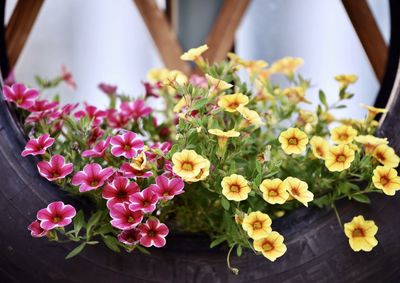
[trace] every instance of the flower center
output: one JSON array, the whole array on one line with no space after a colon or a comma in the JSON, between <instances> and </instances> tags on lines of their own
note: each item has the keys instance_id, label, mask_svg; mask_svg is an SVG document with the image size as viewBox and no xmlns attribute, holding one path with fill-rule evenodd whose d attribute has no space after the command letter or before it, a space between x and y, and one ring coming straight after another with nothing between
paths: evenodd
<instances>
[{"instance_id":1,"label":"flower center","mask_svg":"<svg viewBox=\"0 0 400 283\"><path fill-rule=\"evenodd\" d=\"M364 237L364 230L361 228L357 228L352 232L352 236L355 237Z\"/></svg>"},{"instance_id":2,"label":"flower center","mask_svg":"<svg viewBox=\"0 0 400 283\"><path fill-rule=\"evenodd\" d=\"M56 223L60 222L62 219L63 218L58 215L57 215L53 217L53 222Z\"/></svg>"},{"instance_id":3,"label":"flower center","mask_svg":"<svg viewBox=\"0 0 400 283\"><path fill-rule=\"evenodd\" d=\"M229 104L229 108L235 108L236 109L239 105L239 103L237 102L233 102Z\"/></svg>"},{"instance_id":4,"label":"flower center","mask_svg":"<svg viewBox=\"0 0 400 283\"><path fill-rule=\"evenodd\" d=\"M146 207L150 206L150 202L148 200L144 200L142 204L145 208Z\"/></svg>"},{"instance_id":5,"label":"flower center","mask_svg":"<svg viewBox=\"0 0 400 283\"><path fill-rule=\"evenodd\" d=\"M292 145L297 145L298 143L298 142L297 138L290 138L288 141L289 144Z\"/></svg>"},{"instance_id":6,"label":"flower center","mask_svg":"<svg viewBox=\"0 0 400 283\"><path fill-rule=\"evenodd\" d=\"M184 162L182 165L182 169L186 171L192 171L193 169L193 163L191 162Z\"/></svg>"},{"instance_id":7,"label":"flower center","mask_svg":"<svg viewBox=\"0 0 400 283\"><path fill-rule=\"evenodd\" d=\"M230 191L236 193L240 192L240 186L236 185L231 185L230 187Z\"/></svg>"},{"instance_id":8,"label":"flower center","mask_svg":"<svg viewBox=\"0 0 400 283\"><path fill-rule=\"evenodd\" d=\"M90 186L92 187L96 187L99 183L100 182L96 180L92 180L94 181L91 181Z\"/></svg>"},{"instance_id":9,"label":"flower center","mask_svg":"<svg viewBox=\"0 0 400 283\"><path fill-rule=\"evenodd\" d=\"M386 177L388 176L384 176L380 178L380 182L382 185L386 185L389 181L390 180Z\"/></svg>"},{"instance_id":10,"label":"flower center","mask_svg":"<svg viewBox=\"0 0 400 283\"><path fill-rule=\"evenodd\" d=\"M127 195L127 194L126 192L121 190L122 191L118 191L116 194L116 198L119 199L126 199Z\"/></svg>"},{"instance_id":11,"label":"flower center","mask_svg":"<svg viewBox=\"0 0 400 283\"><path fill-rule=\"evenodd\" d=\"M298 196L300 195L298 188L292 188L291 191L292 194Z\"/></svg>"},{"instance_id":12,"label":"flower center","mask_svg":"<svg viewBox=\"0 0 400 283\"><path fill-rule=\"evenodd\" d=\"M128 151L131 150L131 146L129 145L124 145L124 149L123 147L124 151Z\"/></svg>"},{"instance_id":13,"label":"flower center","mask_svg":"<svg viewBox=\"0 0 400 283\"><path fill-rule=\"evenodd\" d=\"M339 162L345 162L346 160L346 155L345 157L342 153L342 155L338 155L336 160Z\"/></svg>"},{"instance_id":14,"label":"flower center","mask_svg":"<svg viewBox=\"0 0 400 283\"><path fill-rule=\"evenodd\" d=\"M262 223L259 221L255 221L252 226L253 226L253 229L256 230L263 228L262 227Z\"/></svg>"},{"instance_id":15,"label":"flower center","mask_svg":"<svg viewBox=\"0 0 400 283\"><path fill-rule=\"evenodd\" d=\"M268 196L273 197L278 196L279 195L276 189L270 189L268 192Z\"/></svg>"},{"instance_id":16,"label":"flower center","mask_svg":"<svg viewBox=\"0 0 400 283\"><path fill-rule=\"evenodd\" d=\"M24 100L22 99L24 98L19 98L16 100L16 104L18 105L22 104Z\"/></svg>"},{"instance_id":17,"label":"flower center","mask_svg":"<svg viewBox=\"0 0 400 283\"><path fill-rule=\"evenodd\" d=\"M152 237L156 236L156 232L152 230L150 230L149 232L148 230L147 236Z\"/></svg>"},{"instance_id":18,"label":"flower center","mask_svg":"<svg viewBox=\"0 0 400 283\"><path fill-rule=\"evenodd\" d=\"M62 175L58 172L54 172L52 175L53 178L57 178L61 176Z\"/></svg>"},{"instance_id":19,"label":"flower center","mask_svg":"<svg viewBox=\"0 0 400 283\"><path fill-rule=\"evenodd\" d=\"M133 223L134 222L134 218L131 216L129 216L127 220L128 223Z\"/></svg>"},{"instance_id":20,"label":"flower center","mask_svg":"<svg viewBox=\"0 0 400 283\"><path fill-rule=\"evenodd\" d=\"M166 192L163 193L163 196L170 196L170 193L166 191Z\"/></svg>"},{"instance_id":21,"label":"flower center","mask_svg":"<svg viewBox=\"0 0 400 283\"><path fill-rule=\"evenodd\" d=\"M320 148L322 147L316 147L316 151L319 156L323 156L324 154L322 149Z\"/></svg>"},{"instance_id":22,"label":"flower center","mask_svg":"<svg viewBox=\"0 0 400 283\"><path fill-rule=\"evenodd\" d=\"M386 159L384 155L385 154L383 154L380 152L379 151L376 155L376 158L381 161L384 161Z\"/></svg>"},{"instance_id":23,"label":"flower center","mask_svg":"<svg viewBox=\"0 0 400 283\"><path fill-rule=\"evenodd\" d=\"M345 134L340 134L339 137L340 140L347 140L349 138L348 134L344 133Z\"/></svg>"},{"instance_id":24,"label":"flower center","mask_svg":"<svg viewBox=\"0 0 400 283\"><path fill-rule=\"evenodd\" d=\"M270 242L266 241L262 246L263 251L267 252L273 250L274 247L273 246Z\"/></svg>"}]
</instances>

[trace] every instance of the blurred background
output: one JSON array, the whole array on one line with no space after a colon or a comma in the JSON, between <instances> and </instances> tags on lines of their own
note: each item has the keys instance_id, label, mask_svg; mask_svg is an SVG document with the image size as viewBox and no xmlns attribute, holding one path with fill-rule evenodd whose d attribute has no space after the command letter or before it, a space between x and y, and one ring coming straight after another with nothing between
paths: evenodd
<instances>
[{"instance_id":1,"label":"blurred background","mask_svg":"<svg viewBox=\"0 0 400 283\"><path fill-rule=\"evenodd\" d=\"M87 101L98 106L105 106L108 100L97 88L98 83L104 82L118 85L119 89L134 97L143 94L144 90L141 82L145 80L148 69L164 66L139 11L131 0L88 0L82 1L74 0L60 1L45 1L22 53L14 70L17 81L34 82L34 75L38 74L47 77L52 77L60 73L62 63L73 73L78 86L76 92L63 85L59 90L63 102ZM373 104L379 88L379 83L341 1L337 0L252 0L236 33L235 50L243 59L262 59L271 63L275 60L285 56L301 57L306 61L300 72L305 78L312 78L313 87L307 94L308 99L318 101L318 89L324 89L331 101L336 100L338 85L333 78L336 74L353 73L359 76L359 82L350 88L356 95L347 109L335 114L341 116L351 111L353 118L362 118L366 112L359 107L360 102ZM180 6L185 11L180 20L187 23L176 30L184 50L203 44L207 35L207 29L212 26L212 22L215 12L210 12L210 6L218 5L223 0L181 1ZM389 12L388 1L370 0L368 2L386 42L389 36ZM6 21L10 17L17 0L8 0L6 8ZM165 8L165 1L158 0L159 7Z\"/></svg>"}]
</instances>

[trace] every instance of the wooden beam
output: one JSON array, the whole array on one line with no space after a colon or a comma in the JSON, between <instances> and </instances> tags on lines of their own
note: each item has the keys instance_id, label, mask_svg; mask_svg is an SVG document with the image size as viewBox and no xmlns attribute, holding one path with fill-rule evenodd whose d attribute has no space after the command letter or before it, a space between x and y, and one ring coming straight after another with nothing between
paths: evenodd
<instances>
[{"instance_id":1,"label":"wooden beam","mask_svg":"<svg viewBox=\"0 0 400 283\"><path fill-rule=\"evenodd\" d=\"M225 59L226 55L231 49L233 45L234 41L235 33L248 6L250 0L224 0L221 10L208 37L207 42L209 49L204 55L208 60L212 63Z\"/></svg>"},{"instance_id":2,"label":"wooden beam","mask_svg":"<svg viewBox=\"0 0 400 283\"><path fill-rule=\"evenodd\" d=\"M161 57L166 67L170 69L177 69L187 74L189 74L191 70L190 66L187 62L180 60L180 57L183 52L175 34L171 27L171 25L163 11L158 6L155 0L133 0L139 10L146 25L160 54Z\"/></svg>"},{"instance_id":3,"label":"wooden beam","mask_svg":"<svg viewBox=\"0 0 400 283\"><path fill-rule=\"evenodd\" d=\"M16 64L25 44L36 19L44 0L21 0L17 2L17 3L12 15L6 28L6 35L5 33L8 57L10 69L13 69Z\"/></svg>"},{"instance_id":4,"label":"wooden beam","mask_svg":"<svg viewBox=\"0 0 400 283\"><path fill-rule=\"evenodd\" d=\"M366 0L342 0L344 6L358 36L370 62L377 78L381 83L385 74L385 70L388 53L388 49L377 24Z\"/></svg>"}]
</instances>

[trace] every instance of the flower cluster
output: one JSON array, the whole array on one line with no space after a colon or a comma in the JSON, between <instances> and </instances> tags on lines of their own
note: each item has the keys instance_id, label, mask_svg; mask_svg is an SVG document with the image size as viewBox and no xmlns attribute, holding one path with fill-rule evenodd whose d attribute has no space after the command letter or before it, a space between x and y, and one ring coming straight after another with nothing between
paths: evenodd
<instances>
[{"instance_id":1,"label":"flower cluster","mask_svg":"<svg viewBox=\"0 0 400 283\"><path fill-rule=\"evenodd\" d=\"M166 224L178 231L207 233L213 239L211 246L225 243L240 256L243 248L250 249L274 262L287 251L283 235L271 228L272 222L295 209L309 206L332 207L342 224L334 202L343 199L368 203L368 193L381 193L392 196L400 189L400 178L396 169L400 160L386 138L374 136L377 126L376 116L385 113L385 109L363 106L368 112L363 120L337 119L333 114L335 110L345 108L347 100L354 96L348 89L358 78L353 75L341 75L334 78L339 82L337 102L329 104L324 91L319 91L319 101L313 112L302 107L311 103L307 96L312 84L295 72L304 62L299 58L287 57L270 64L264 61L247 61L232 53L228 54L229 59L210 66L202 55L209 48L205 46L188 50L180 59L194 62L204 75L187 76L178 70L156 69L149 72L143 97L133 99L119 92L118 86L102 83L98 87L111 100L108 109L101 109L89 104L59 106L58 101L39 100L41 94L66 79L38 80L40 90L29 89L17 83L5 89L5 98L19 107L32 136L21 155L41 155L42 159L37 165L40 175L76 196L87 196L98 208L88 217L80 210L77 214L72 206L56 202L41 210L29 228L34 237L46 236L51 240L66 238L80 244L68 257L76 255L84 246L96 244L100 238L113 251L165 246L169 229ZM342 227L353 251L370 251L377 243L377 227L373 221L359 215ZM288 83L283 87L275 83L275 76L284 76ZM247 83L238 76L239 69L248 73ZM157 114L148 105L155 102L161 107ZM65 228L72 220L74 225L69 231Z\"/></svg>"}]
</instances>

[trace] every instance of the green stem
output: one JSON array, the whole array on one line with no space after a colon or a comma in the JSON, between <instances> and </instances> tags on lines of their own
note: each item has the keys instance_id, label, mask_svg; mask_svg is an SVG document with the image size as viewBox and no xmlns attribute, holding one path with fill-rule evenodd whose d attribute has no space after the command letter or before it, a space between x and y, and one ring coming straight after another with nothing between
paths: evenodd
<instances>
[{"instance_id":1,"label":"green stem","mask_svg":"<svg viewBox=\"0 0 400 283\"><path fill-rule=\"evenodd\" d=\"M236 275L238 275L239 271L239 269L237 268L231 267L230 261L230 257L231 253L235 246L235 244L233 244L230 248L228 253L227 256L226 260L228 268Z\"/></svg>"},{"instance_id":2,"label":"green stem","mask_svg":"<svg viewBox=\"0 0 400 283\"><path fill-rule=\"evenodd\" d=\"M332 207L334 211L339 224L342 229L343 226L340 216L336 207L333 201L332 206Z\"/></svg>"}]
</instances>

